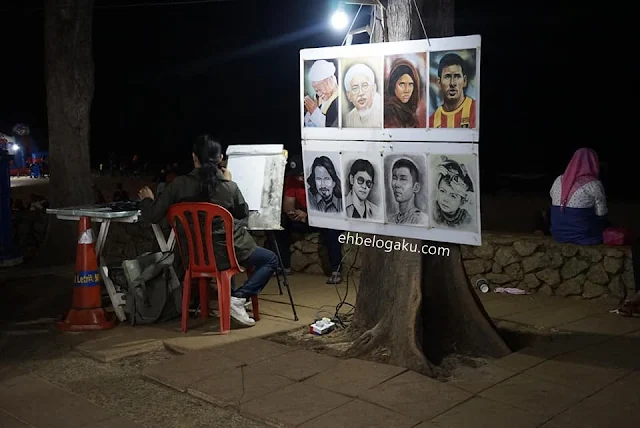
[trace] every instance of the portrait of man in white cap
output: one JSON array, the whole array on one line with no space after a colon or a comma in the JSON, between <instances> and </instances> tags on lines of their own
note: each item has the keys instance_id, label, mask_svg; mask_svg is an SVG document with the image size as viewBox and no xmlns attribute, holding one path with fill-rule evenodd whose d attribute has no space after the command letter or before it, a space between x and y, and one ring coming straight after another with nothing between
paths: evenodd
<instances>
[{"instance_id":1,"label":"portrait of man in white cap","mask_svg":"<svg viewBox=\"0 0 640 428\"><path fill-rule=\"evenodd\" d=\"M315 94L313 95L306 94L303 101L305 110L304 123L305 127L338 127L338 102L336 102L339 95L339 87L337 81L335 64L326 60L318 60L313 63L308 72L308 79Z\"/></svg>"},{"instance_id":2,"label":"portrait of man in white cap","mask_svg":"<svg viewBox=\"0 0 640 428\"><path fill-rule=\"evenodd\" d=\"M377 128L381 127L382 121L382 100L377 87L375 75L371 67L363 63L357 63L348 68L344 77L344 87L346 96L353 107L345 116L343 126L349 128Z\"/></svg>"}]
</instances>

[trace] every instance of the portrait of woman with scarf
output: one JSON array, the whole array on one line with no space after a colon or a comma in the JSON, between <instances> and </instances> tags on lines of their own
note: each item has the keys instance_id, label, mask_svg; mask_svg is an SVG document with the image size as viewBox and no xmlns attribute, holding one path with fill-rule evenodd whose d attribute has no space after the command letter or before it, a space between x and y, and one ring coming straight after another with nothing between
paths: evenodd
<instances>
[{"instance_id":1,"label":"portrait of woman with scarf","mask_svg":"<svg viewBox=\"0 0 640 428\"><path fill-rule=\"evenodd\" d=\"M426 128L426 109L423 92L425 88L421 76L413 62L403 57L400 57L395 59L387 69L387 79L385 83L384 118L384 128Z\"/></svg>"},{"instance_id":2,"label":"portrait of woman with scarf","mask_svg":"<svg viewBox=\"0 0 640 428\"><path fill-rule=\"evenodd\" d=\"M475 223L474 216L464 206L474 194L474 185L465 165L449 158L445 156L441 156L441 161L437 166L435 180L435 192L436 192L434 204L433 219L436 224L452 228L459 228L470 225Z\"/></svg>"}]
</instances>

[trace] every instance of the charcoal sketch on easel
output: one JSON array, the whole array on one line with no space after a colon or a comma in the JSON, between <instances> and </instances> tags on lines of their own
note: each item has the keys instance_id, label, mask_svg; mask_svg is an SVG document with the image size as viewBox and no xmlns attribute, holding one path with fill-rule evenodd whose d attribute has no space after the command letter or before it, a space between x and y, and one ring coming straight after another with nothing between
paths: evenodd
<instances>
[{"instance_id":1,"label":"charcoal sketch on easel","mask_svg":"<svg viewBox=\"0 0 640 428\"><path fill-rule=\"evenodd\" d=\"M477 156L471 155L435 155L430 155L431 178L433 201L431 207L431 217L434 227L448 229L478 232L477 203Z\"/></svg>"},{"instance_id":2,"label":"charcoal sketch on easel","mask_svg":"<svg viewBox=\"0 0 640 428\"><path fill-rule=\"evenodd\" d=\"M382 209L383 189L382 158L379 153L347 152L342 152L341 164L343 168L344 186L344 202L346 219L350 221L384 222L384 217Z\"/></svg>"},{"instance_id":3,"label":"charcoal sketch on easel","mask_svg":"<svg viewBox=\"0 0 640 428\"><path fill-rule=\"evenodd\" d=\"M396 154L386 156L384 161L385 177L387 223L394 225L420 226L424 227L428 226L427 203L427 170L426 155L411 153L409 154Z\"/></svg>"}]
</instances>

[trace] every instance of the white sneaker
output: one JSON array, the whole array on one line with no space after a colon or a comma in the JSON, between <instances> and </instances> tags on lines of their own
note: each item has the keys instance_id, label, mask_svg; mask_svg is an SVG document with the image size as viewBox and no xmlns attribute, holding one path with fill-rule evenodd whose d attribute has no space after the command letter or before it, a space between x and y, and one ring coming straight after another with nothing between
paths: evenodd
<instances>
[{"instance_id":1,"label":"white sneaker","mask_svg":"<svg viewBox=\"0 0 640 428\"><path fill-rule=\"evenodd\" d=\"M251 312L252 312L252 304L251 300L247 300L245 304L244 305L246 311ZM219 317L219 311L216 309L211 309L210 311L210 315L212 316Z\"/></svg>"},{"instance_id":2,"label":"white sneaker","mask_svg":"<svg viewBox=\"0 0 640 428\"><path fill-rule=\"evenodd\" d=\"M232 319L245 326L255 326L255 320L249 317L245 308L246 299L237 297L231 296L230 313Z\"/></svg>"}]
</instances>

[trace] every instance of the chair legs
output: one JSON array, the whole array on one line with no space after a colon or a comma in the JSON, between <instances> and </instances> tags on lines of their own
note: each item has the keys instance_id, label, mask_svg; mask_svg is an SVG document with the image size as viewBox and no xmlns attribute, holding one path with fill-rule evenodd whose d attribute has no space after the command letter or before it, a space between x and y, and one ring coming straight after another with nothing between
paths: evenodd
<instances>
[{"instance_id":1,"label":"chair legs","mask_svg":"<svg viewBox=\"0 0 640 428\"><path fill-rule=\"evenodd\" d=\"M188 268L184 276L183 285L182 305L181 324L181 329L182 333L186 333L188 324L189 315L189 311L191 292L191 273Z\"/></svg>"},{"instance_id":2,"label":"chair legs","mask_svg":"<svg viewBox=\"0 0 640 428\"><path fill-rule=\"evenodd\" d=\"M204 278L199 278L199 287L200 311L201 319L207 319L209 316L209 278Z\"/></svg>"},{"instance_id":3,"label":"chair legs","mask_svg":"<svg viewBox=\"0 0 640 428\"><path fill-rule=\"evenodd\" d=\"M231 300L231 279L235 272L227 271L223 271L216 278L218 293L218 307L220 318L220 333L224 335L229 333L231 328L230 308ZM189 313L189 309L191 297L192 279L190 270L187 269L183 283L182 307L181 330L185 334L188 328ZM209 315L209 278L198 278L201 319L207 319ZM253 316L255 322L260 320L258 296L251 296Z\"/></svg>"},{"instance_id":4,"label":"chair legs","mask_svg":"<svg viewBox=\"0 0 640 428\"><path fill-rule=\"evenodd\" d=\"M187 333L188 325L192 286L192 279L190 270L187 270L184 277L183 284L181 324L181 329L182 333ZM199 294L201 319L207 319L209 315L209 305L208 278L199 278Z\"/></svg>"},{"instance_id":5,"label":"chair legs","mask_svg":"<svg viewBox=\"0 0 640 428\"><path fill-rule=\"evenodd\" d=\"M252 307L252 315L255 321L259 321L260 320L259 307L258 296L253 296L251 297Z\"/></svg>"},{"instance_id":6,"label":"chair legs","mask_svg":"<svg viewBox=\"0 0 640 428\"><path fill-rule=\"evenodd\" d=\"M258 296L253 296L251 297L252 305L252 316L255 321L259 321L260 320L259 309ZM250 266L245 269L247 276L247 277L251 277L255 270L255 267L251 266Z\"/></svg>"},{"instance_id":7,"label":"chair legs","mask_svg":"<svg viewBox=\"0 0 640 428\"><path fill-rule=\"evenodd\" d=\"M231 281L232 276L227 270L218 275L217 281L219 313L220 319L220 331L222 335L229 333L231 325L230 315Z\"/></svg>"}]
</instances>

